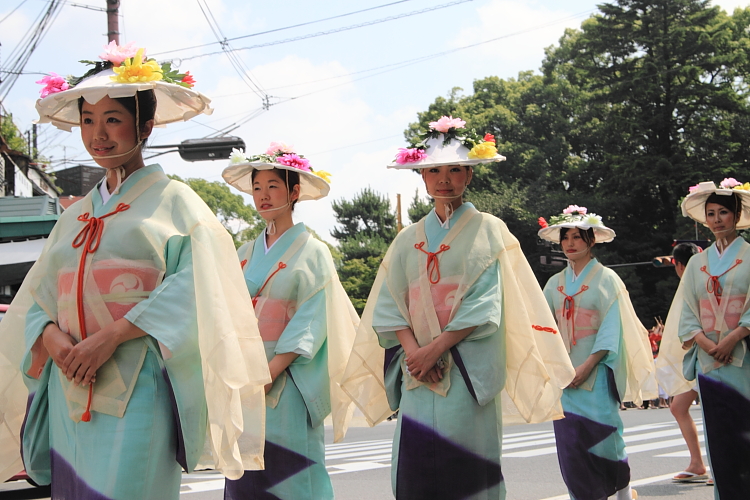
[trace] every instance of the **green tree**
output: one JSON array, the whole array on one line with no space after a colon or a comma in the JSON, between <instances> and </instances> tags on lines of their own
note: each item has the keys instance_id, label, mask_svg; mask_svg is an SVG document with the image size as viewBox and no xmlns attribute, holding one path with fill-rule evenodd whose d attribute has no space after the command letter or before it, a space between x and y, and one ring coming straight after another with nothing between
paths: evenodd
<instances>
[{"instance_id":1,"label":"green tree","mask_svg":"<svg viewBox=\"0 0 750 500\"><path fill-rule=\"evenodd\" d=\"M388 198L366 187L350 201L341 199L332 203L338 225L330 234L338 240L342 261L338 271L342 283L358 313L362 313L381 261L396 233L396 216L392 211Z\"/></svg>"},{"instance_id":2,"label":"green tree","mask_svg":"<svg viewBox=\"0 0 750 500\"><path fill-rule=\"evenodd\" d=\"M240 246L245 242L256 238L265 226L264 221L253 207L245 203L241 195L233 194L225 183L217 181L209 181L199 178L189 178L184 180L177 175L169 175L171 179L183 182L193 189L216 215L219 220L233 238L236 247Z\"/></svg>"},{"instance_id":3,"label":"green tree","mask_svg":"<svg viewBox=\"0 0 750 500\"><path fill-rule=\"evenodd\" d=\"M429 213L433 206L435 200L425 201L419 197L418 190L416 190L413 200L407 210L408 216L411 223L416 223Z\"/></svg>"},{"instance_id":4,"label":"green tree","mask_svg":"<svg viewBox=\"0 0 750 500\"><path fill-rule=\"evenodd\" d=\"M3 139L10 149L22 152L27 151L28 147L25 140L13 121L12 113L7 115L0 116L0 135Z\"/></svg>"}]
</instances>

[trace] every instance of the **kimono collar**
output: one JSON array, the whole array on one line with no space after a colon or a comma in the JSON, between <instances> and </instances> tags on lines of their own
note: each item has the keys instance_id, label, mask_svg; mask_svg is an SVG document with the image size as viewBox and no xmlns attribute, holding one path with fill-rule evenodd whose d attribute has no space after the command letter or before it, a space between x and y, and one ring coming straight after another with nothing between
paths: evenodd
<instances>
[{"instance_id":1,"label":"kimono collar","mask_svg":"<svg viewBox=\"0 0 750 500\"><path fill-rule=\"evenodd\" d=\"M446 218L446 220L441 222L435 211L434 207L428 215L428 219L426 222L432 225L435 223L442 229L446 230L446 231L450 229L450 224L451 220L457 220L466 211L468 207L475 208L473 204L469 202L464 202L452 213L450 218Z\"/></svg>"},{"instance_id":2,"label":"kimono collar","mask_svg":"<svg viewBox=\"0 0 750 500\"><path fill-rule=\"evenodd\" d=\"M737 246L739 241L743 239L739 234L735 239L730 245L725 248L723 252L720 251L717 244L715 243L712 245L717 256L721 260L726 254L732 253L733 247Z\"/></svg>"},{"instance_id":3,"label":"kimono collar","mask_svg":"<svg viewBox=\"0 0 750 500\"><path fill-rule=\"evenodd\" d=\"M163 172L162 167L158 164L151 164L135 171L123 181L118 194L111 194L105 202L102 190L106 190L106 174L99 184L93 196L93 200L101 203L101 206L107 206L114 200L118 200L134 185L143 178L154 172Z\"/></svg>"},{"instance_id":4,"label":"kimono collar","mask_svg":"<svg viewBox=\"0 0 750 500\"><path fill-rule=\"evenodd\" d=\"M267 229L266 227L260 236L263 242L266 255L272 250L274 246L282 240L286 240L289 238L295 238L302 232L306 230L305 224L300 222L296 224L291 227L286 231L270 246L267 245L266 233Z\"/></svg>"},{"instance_id":5,"label":"kimono collar","mask_svg":"<svg viewBox=\"0 0 750 500\"><path fill-rule=\"evenodd\" d=\"M582 279L586 276L593 266L599 262L596 258L592 258L588 264L581 270L580 274L576 276L576 275L573 269L572 262L567 263L569 273L568 274L571 283L575 283L577 280Z\"/></svg>"}]
</instances>

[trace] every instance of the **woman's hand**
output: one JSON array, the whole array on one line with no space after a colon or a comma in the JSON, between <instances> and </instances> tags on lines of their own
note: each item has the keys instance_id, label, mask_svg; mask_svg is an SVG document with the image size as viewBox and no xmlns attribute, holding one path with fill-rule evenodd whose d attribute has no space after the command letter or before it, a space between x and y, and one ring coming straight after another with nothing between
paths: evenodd
<instances>
[{"instance_id":1,"label":"woman's hand","mask_svg":"<svg viewBox=\"0 0 750 500\"><path fill-rule=\"evenodd\" d=\"M75 345L74 339L68 334L60 330L58 326L54 323L49 323L44 329L42 335L42 343L56 365L62 369L65 360Z\"/></svg>"},{"instance_id":2,"label":"woman's hand","mask_svg":"<svg viewBox=\"0 0 750 500\"><path fill-rule=\"evenodd\" d=\"M570 383L567 388L571 388L576 389L580 385L587 380L590 375L594 367L587 362L585 362L574 369L576 373L574 379Z\"/></svg>"},{"instance_id":3,"label":"woman's hand","mask_svg":"<svg viewBox=\"0 0 750 500\"><path fill-rule=\"evenodd\" d=\"M711 349L707 351L709 355L713 356L716 361L726 364L732 363L733 359L731 354L736 344L745 336L746 329L743 327L738 327L723 338Z\"/></svg>"},{"instance_id":4,"label":"woman's hand","mask_svg":"<svg viewBox=\"0 0 750 500\"><path fill-rule=\"evenodd\" d=\"M434 349L433 342L424 347L421 347L411 352L406 358L406 365L408 370L411 375L421 381L427 377L429 372L434 368L441 354L438 350ZM438 382L442 377L442 370L440 370Z\"/></svg>"},{"instance_id":5,"label":"woman's hand","mask_svg":"<svg viewBox=\"0 0 750 500\"><path fill-rule=\"evenodd\" d=\"M428 384L438 383L443 377L443 373L441 369L435 365L432 369L428 370L422 378L416 379L423 383Z\"/></svg>"},{"instance_id":6,"label":"woman's hand","mask_svg":"<svg viewBox=\"0 0 750 500\"><path fill-rule=\"evenodd\" d=\"M95 379L96 371L111 357L118 346L125 341L145 336L145 332L125 319L121 318L83 340L73 347L60 367L66 377L77 385L87 386Z\"/></svg>"},{"instance_id":7,"label":"woman's hand","mask_svg":"<svg viewBox=\"0 0 750 500\"><path fill-rule=\"evenodd\" d=\"M711 355L711 351L716 348L717 344L711 340L703 332L699 332L701 333L696 334L694 338L695 341L702 350Z\"/></svg>"}]
</instances>

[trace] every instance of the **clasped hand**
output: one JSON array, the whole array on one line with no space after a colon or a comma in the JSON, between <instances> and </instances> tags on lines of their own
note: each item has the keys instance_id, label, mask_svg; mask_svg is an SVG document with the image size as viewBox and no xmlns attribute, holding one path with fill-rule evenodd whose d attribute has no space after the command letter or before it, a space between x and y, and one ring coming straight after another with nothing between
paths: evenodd
<instances>
[{"instance_id":1,"label":"clasped hand","mask_svg":"<svg viewBox=\"0 0 750 500\"><path fill-rule=\"evenodd\" d=\"M443 377L442 369L437 366L438 360L442 354L431 348L431 344L418 348L407 354L406 359L406 365L409 373L420 382L427 383L438 383Z\"/></svg>"}]
</instances>

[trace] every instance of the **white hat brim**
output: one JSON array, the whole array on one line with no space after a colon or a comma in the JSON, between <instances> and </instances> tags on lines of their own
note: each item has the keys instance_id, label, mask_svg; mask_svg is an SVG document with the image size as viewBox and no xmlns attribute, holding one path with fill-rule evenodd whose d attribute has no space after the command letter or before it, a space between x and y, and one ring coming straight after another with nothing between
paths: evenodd
<instances>
[{"instance_id":1,"label":"white hat brim","mask_svg":"<svg viewBox=\"0 0 750 500\"><path fill-rule=\"evenodd\" d=\"M566 228L594 229L595 243L607 243L613 241L616 235L613 230L605 226L599 226L588 224L582 221L577 222L568 222L549 226L538 231L538 236L544 240L559 244L560 242L560 228Z\"/></svg>"},{"instance_id":2,"label":"white hat brim","mask_svg":"<svg viewBox=\"0 0 750 500\"><path fill-rule=\"evenodd\" d=\"M707 199L710 195L715 193L719 195L728 196L735 194L740 196L742 207L740 218L735 229L745 229L750 227L750 191L730 189L716 188L715 184L709 181L700 183L697 189L685 197L682 202L681 207L683 216L688 217L706 226L705 205Z\"/></svg>"},{"instance_id":3,"label":"white hat brim","mask_svg":"<svg viewBox=\"0 0 750 500\"><path fill-rule=\"evenodd\" d=\"M293 167L276 163L266 162L241 162L229 166L222 171L222 176L227 183L239 190L248 194L252 194L253 190L252 173L255 170L270 170L275 168L292 171L300 174L300 194L298 201L316 200L327 196L330 190L330 186L325 180L311 172L304 171Z\"/></svg>"},{"instance_id":4,"label":"white hat brim","mask_svg":"<svg viewBox=\"0 0 750 500\"><path fill-rule=\"evenodd\" d=\"M387 165L387 168L396 169L421 169L448 165L471 166L483 163L487 163L505 161L507 158L501 155L497 155L488 159L460 159L454 160L432 161L431 162L429 157L422 161L413 163L401 164L394 162Z\"/></svg>"},{"instance_id":5,"label":"white hat brim","mask_svg":"<svg viewBox=\"0 0 750 500\"><path fill-rule=\"evenodd\" d=\"M36 109L39 115L38 123L50 123L62 130L71 131L73 127L80 125L80 117L77 100L82 97L90 104L95 104L106 96L113 98L132 97L139 91L154 89L157 101L154 126L163 126L170 123L189 120L201 114L211 115L213 110L210 106L210 99L197 91L178 85L161 81L129 83L125 84L112 81L110 77L116 75L112 69L108 69L84 80L72 89L52 94L36 102Z\"/></svg>"}]
</instances>

